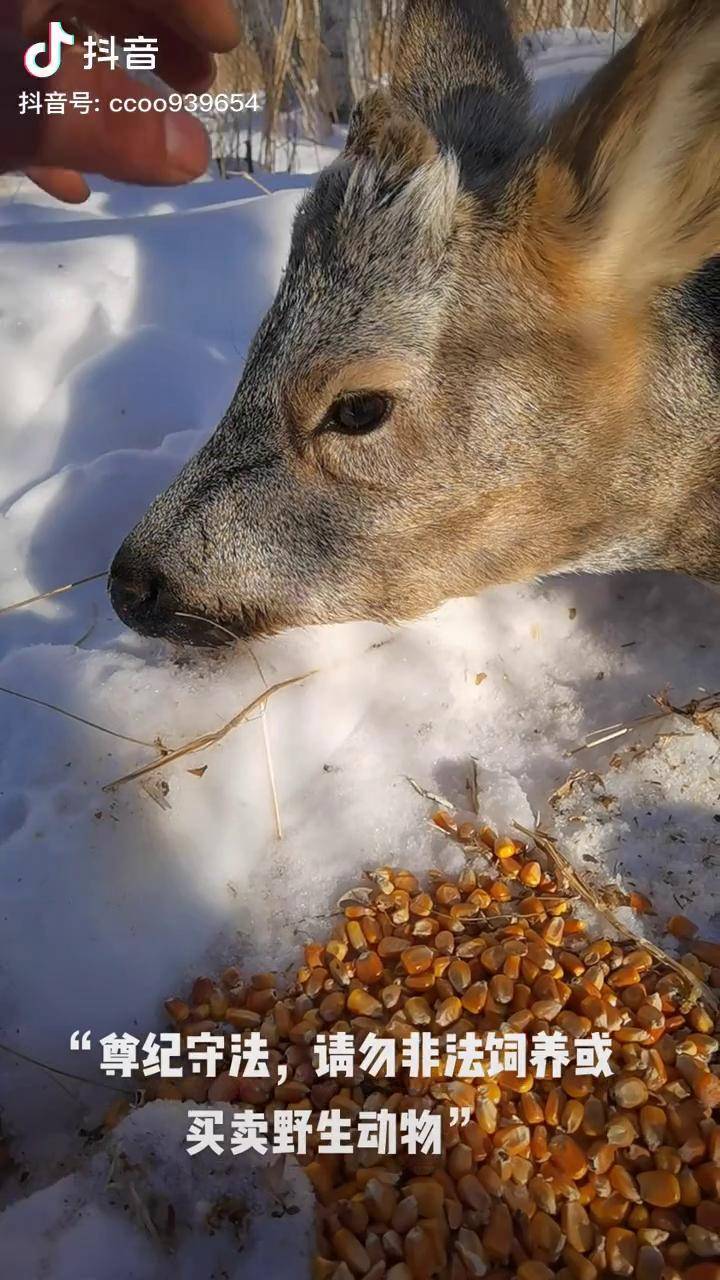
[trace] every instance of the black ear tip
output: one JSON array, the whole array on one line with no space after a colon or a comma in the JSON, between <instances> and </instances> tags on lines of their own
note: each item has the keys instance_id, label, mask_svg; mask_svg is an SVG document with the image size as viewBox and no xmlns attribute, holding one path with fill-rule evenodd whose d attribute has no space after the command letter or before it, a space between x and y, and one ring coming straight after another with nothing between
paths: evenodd
<instances>
[{"instance_id":1,"label":"black ear tip","mask_svg":"<svg viewBox=\"0 0 720 1280\"><path fill-rule=\"evenodd\" d=\"M408 0L400 26L392 84L393 96L413 109L434 134L451 145L459 156L472 147L486 169L493 166L493 152L500 152L504 160L522 147L529 125L529 82L513 36L507 7L503 0Z\"/></svg>"}]
</instances>

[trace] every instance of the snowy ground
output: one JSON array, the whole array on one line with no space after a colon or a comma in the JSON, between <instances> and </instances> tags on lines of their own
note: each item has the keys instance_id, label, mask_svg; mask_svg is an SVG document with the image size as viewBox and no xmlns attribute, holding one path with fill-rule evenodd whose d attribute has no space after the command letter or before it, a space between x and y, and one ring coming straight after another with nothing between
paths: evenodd
<instances>
[{"instance_id":1,"label":"snowy ground","mask_svg":"<svg viewBox=\"0 0 720 1280\"><path fill-rule=\"evenodd\" d=\"M167 772L168 794L161 801L134 783L111 796L102 786L150 756L152 751L0 693L0 895L2 910L0 1042L48 1063L97 1078L92 1058L70 1053L69 1034L79 1026L100 1033L159 1029L162 998L231 959L251 968L285 966L364 867L385 860L421 867L448 862L451 851L424 821L431 807L408 783L407 775L462 809L473 756L478 762L481 807L490 821L531 823L536 812L565 832L577 861L656 897L659 917L681 907L711 934L718 934L718 742L689 725L625 768L607 771L612 803L597 803L584 823L577 791L555 813L546 799L573 768L604 769L617 744L567 758L590 731L653 710L648 696L669 686L676 704L720 686L716 653L720 597L684 578L576 578L493 591L400 629L361 625L288 634L254 647L268 683L318 667L320 672L270 703L267 725L284 835L276 836L262 726L257 719L190 764L209 766L201 779L180 764ZM18 183L0 206L0 369L4 389L0 442L0 606L105 568L125 531L217 422L236 384L247 343L279 279L302 178L274 176L271 197L242 182L199 182L181 192L102 187L83 209L62 209ZM138 1280L220 1273L239 1278L269 1273L259 1190L254 1229L241 1254L231 1231L189 1234L207 1202L236 1183L238 1168L200 1171L191 1186L173 1104L156 1104L126 1121L108 1146L85 1148L78 1129L92 1126L107 1103L106 1091L47 1074L0 1051L1 1121L26 1180L8 1179L0 1243L13 1277ZM0 616L0 686L53 703L132 738L175 744L221 724L260 691L252 658L181 655L124 631L112 615L101 581L48 603ZM120 1150L180 1205L183 1251L171 1259L123 1208L128 1195L105 1190L118 1176ZM602 46L572 44L537 51L542 105L568 91L603 58ZM287 1230L270 1218L274 1277L295 1276L305 1213Z\"/></svg>"}]
</instances>

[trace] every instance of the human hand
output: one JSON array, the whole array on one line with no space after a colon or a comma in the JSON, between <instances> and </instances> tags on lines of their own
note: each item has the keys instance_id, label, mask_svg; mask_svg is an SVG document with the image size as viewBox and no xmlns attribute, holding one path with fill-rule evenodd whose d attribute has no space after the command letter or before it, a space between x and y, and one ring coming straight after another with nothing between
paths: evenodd
<instances>
[{"instance_id":1,"label":"human hand","mask_svg":"<svg viewBox=\"0 0 720 1280\"><path fill-rule=\"evenodd\" d=\"M84 0L64 5L51 0L0 0L0 172L20 168L48 193L68 202L83 202L90 191L81 173L96 173L125 182L170 185L187 182L205 172L208 161L208 139L201 124L185 112L110 112L108 105L110 98L133 99L162 96L124 70L96 64L89 70L84 69L81 26L106 37L154 36L158 41L157 72L172 88L182 91L207 89L214 77L213 52L226 52L238 42L238 22L229 0ZM40 81L27 74L22 60L26 48L36 40L47 40L50 19L62 20L65 30L79 33L75 46L64 46L61 68L53 75ZM84 114L72 109L58 115L19 114L19 94L41 89L65 92L84 91L99 102L99 109Z\"/></svg>"}]
</instances>

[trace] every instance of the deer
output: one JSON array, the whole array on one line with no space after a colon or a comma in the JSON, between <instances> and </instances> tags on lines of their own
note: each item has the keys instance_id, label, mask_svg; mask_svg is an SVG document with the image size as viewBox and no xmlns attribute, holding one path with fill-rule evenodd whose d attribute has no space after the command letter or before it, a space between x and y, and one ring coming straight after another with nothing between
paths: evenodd
<instances>
[{"instance_id":1,"label":"deer","mask_svg":"<svg viewBox=\"0 0 720 1280\"><path fill-rule=\"evenodd\" d=\"M141 634L199 645L270 634L291 627L364 619L392 623L419 617L452 597L473 596L492 585L570 573L664 570L720 581L720 256L720 95L720 11L715 0L671 0L650 18L577 95L545 120L533 118L528 81L502 0L406 0L389 84L372 90L353 110L344 151L319 175L296 212L285 274L251 346L235 396L215 432L125 538L113 561L108 585L119 619Z\"/></svg>"}]
</instances>

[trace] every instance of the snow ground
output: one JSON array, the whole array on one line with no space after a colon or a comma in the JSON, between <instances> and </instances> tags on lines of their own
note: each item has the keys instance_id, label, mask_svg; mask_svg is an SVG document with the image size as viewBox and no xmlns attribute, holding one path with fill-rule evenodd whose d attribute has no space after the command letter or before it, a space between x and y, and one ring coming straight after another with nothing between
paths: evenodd
<instances>
[{"instance_id":1,"label":"snow ground","mask_svg":"<svg viewBox=\"0 0 720 1280\"><path fill-rule=\"evenodd\" d=\"M188 765L208 764L202 779L180 764L167 772L167 798L130 785L109 796L102 787L152 753L4 693L0 695L0 898L3 910L0 1042L48 1063L98 1079L92 1055L72 1054L67 1043L75 1027L104 1033L158 1029L163 998L230 960L263 970L292 962L300 943L321 929L329 906L370 864L450 865L455 853L425 821L432 806L410 787L407 777L465 808L472 756L478 761L481 807L490 821L531 823L536 812L565 834L576 859L656 897L659 913L681 908L711 934L718 934L718 752L715 738L689 726L607 780L617 804L591 806L591 821L577 823L578 791L556 813L546 799L572 768L603 769L618 744L566 757L588 732L653 710L648 696L670 685L675 704L719 687L716 651L720 600L710 589L680 578L571 578L492 591L403 628L358 625L288 634L253 647L268 683L319 667L306 683L278 694L266 713L284 837L276 839L262 727L256 719ZM19 183L0 207L0 370L4 387L0 487L0 606L105 568L125 531L217 422L235 387L247 343L276 286L304 178L273 174L268 197L246 183L205 181L176 192L101 186L84 209L63 209ZM234 1280L268 1273L261 1188L250 1194L258 1233L241 1253L231 1232L189 1232L207 1199L238 1179L238 1169L199 1171L191 1186L172 1104L155 1104L125 1121L106 1148L86 1147L78 1131L93 1126L108 1100L105 1090L52 1076L0 1052L1 1119L26 1180L6 1182L6 1198L18 1200L0 1219L0 1245L12 1278L133 1280L225 1272ZM252 658L181 655L124 631L113 617L101 581L55 600L0 617L0 685L53 703L133 738L175 744L223 723L260 690ZM120 1149L180 1205L182 1250L170 1258L104 1188ZM574 87L604 56L602 45L550 42L534 52L542 107ZM269 1221L274 1277L294 1275L308 1214Z\"/></svg>"}]
</instances>

